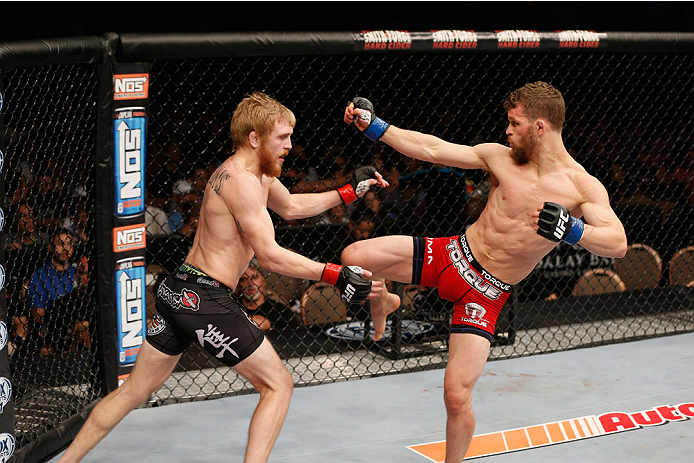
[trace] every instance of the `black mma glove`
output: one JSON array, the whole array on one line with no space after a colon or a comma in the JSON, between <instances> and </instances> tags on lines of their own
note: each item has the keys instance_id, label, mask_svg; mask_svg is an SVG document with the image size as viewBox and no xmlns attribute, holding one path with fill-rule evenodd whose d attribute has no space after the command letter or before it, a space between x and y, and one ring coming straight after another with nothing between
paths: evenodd
<instances>
[{"instance_id":1,"label":"black mma glove","mask_svg":"<svg viewBox=\"0 0 694 463\"><path fill-rule=\"evenodd\" d=\"M370 125L363 132L367 137L373 141L378 141L389 127L390 125L375 115L373 104L368 99L360 97L355 97L352 102L353 102L355 108L366 111L357 116Z\"/></svg>"},{"instance_id":2,"label":"black mma glove","mask_svg":"<svg viewBox=\"0 0 694 463\"><path fill-rule=\"evenodd\" d=\"M353 175L351 181L337 190L346 206L355 201L369 190L370 186L368 180L377 178L375 176L376 170L373 166L364 166L355 170Z\"/></svg>"},{"instance_id":3,"label":"black mma glove","mask_svg":"<svg viewBox=\"0 0 694 463\"><path fill-rule=\"evenodd\" d=\"M359 304L368 296L371 290L372 281L362 277L362 269L357 266L344 266L328 263L324 269L320 280L335 287L340 291L341 299L348 304Z\"/></svg>"},{"instance_id":4,"label":"black mma glove","mask_svg":"<svg viewBox=\"0 0 694 463\"><path fill-rule=\"evenodd\" d=\"M544 238L557 242L562 240L572 245L577 243L582 238L584 231L584 222L571 216L569 210L565 207L559 204L551 202L545 202L543 208L540 212L537 233Z\"/></svg>"}]
</instances>

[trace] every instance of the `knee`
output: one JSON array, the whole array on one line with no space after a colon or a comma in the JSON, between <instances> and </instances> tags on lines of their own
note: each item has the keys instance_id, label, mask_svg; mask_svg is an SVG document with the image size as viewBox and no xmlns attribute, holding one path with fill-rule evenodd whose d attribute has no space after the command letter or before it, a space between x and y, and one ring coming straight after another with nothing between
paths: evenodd
<instances>
[{"instance_id":1,"label":"knee","mask_svg":"<svg viewBox=\"0 0 694 463\"><path fill-rule=\"evenodd\" d=\"M472 409L471 407L472 389L465 387L459 386L457 387L446 387L444 390L444 400L448 414L458 415L466 413Z\"/></svg>"},{"instance_id":2,"label":"knee","mask_svg":"<svg viewBox=\"0 0 694 463\"><path fill-rule=\"evenodd\" d=\"M279 387L282 393L288 397L288 398L292 396L294 387L293 378L289 372L285 369L280 382Z\"/></svg>"},{"instance_id":3,"label":"knee","mask_svg":"<svg viewBox=\"0 0 694 463\"><path fill-rule=\"evenodd\" d=\"M293 379L290 373L283 367L278 374L273 378L270 381L264 382L256 387L262 395L269 393L276 394L288 400L292 397L294 385L293 383Z\"/></svg>"},{"instance_id":4,"label":"knee","mask_svg":"<svg viewBox=\"0 0 694 463\"><path fill-rule=\"evenodd\" d=\"M356 243L351 244L344 249L341 254L341 261L343 265L358 265L362 261L360 249L359 242L354 242Z\"/></svg>"}]
</instances>

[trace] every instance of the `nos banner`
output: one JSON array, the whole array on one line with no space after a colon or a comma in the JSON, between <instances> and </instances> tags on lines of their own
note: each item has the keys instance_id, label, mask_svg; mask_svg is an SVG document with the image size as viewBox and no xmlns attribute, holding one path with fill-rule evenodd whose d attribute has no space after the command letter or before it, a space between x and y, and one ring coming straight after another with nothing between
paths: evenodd
<instances>
[{"instance_id":1,"label":"nos banner","mask_svg":"<svg viewBox=\"0 0 694 463\"><path fill-rule=\"evenodd\" d=\"M145 228L145 180L147 124L149 112L148 96L149 92L150 65L146 63L114 64L113 135L114 139L113 174L114 195L113 214L113 242L116 321L116 336L119 385L127 378L146 335L145 260L146 237Z\"/></svg>"}]
</instances>

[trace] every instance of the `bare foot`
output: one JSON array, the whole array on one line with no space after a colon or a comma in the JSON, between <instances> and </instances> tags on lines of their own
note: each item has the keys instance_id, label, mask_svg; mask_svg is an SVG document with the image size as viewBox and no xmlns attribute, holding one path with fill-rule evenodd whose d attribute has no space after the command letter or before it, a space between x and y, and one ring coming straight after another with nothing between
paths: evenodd
<instances>
[{"instance_id":1,"label":"bare foot","mask_svg":"<svg viewBox=\"0 0 694 463\"><path fill-rule=\"evenodd\" d=\"M385 330L387 317L390 313L394 312L400 305L400 298L397 294L389 293L384 284L380 296L371 298L370 301L370 306L372 321L375 331L373 338L374 341L378 341L382 336Z\"/></svg>"}]
</instances>

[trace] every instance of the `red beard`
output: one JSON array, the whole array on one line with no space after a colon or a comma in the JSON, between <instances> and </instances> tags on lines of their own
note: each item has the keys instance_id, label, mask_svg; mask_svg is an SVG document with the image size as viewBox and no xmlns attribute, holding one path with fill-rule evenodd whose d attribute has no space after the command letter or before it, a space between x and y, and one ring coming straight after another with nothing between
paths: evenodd
<instances>
[{"instance_id":1,"label":"red beard","mask_svg":"<svg viewBox=\"0 0 694 463\"><path fill-rule=\"evenodd\" d=\"M267 148L265 144L261 142L260 149L260 168L261 174L265 175L269 177L279 177L281 173L281 165L277 165L277 157L271 153Z\"/></svg>"},{"instance_id":2,"label":"red beard","mask_svg":"<svg viewBox=\"0 0 694 463\"><path fill-rule=\"evenodd\" d=\"M512 159L516 165L523 165L529 162L530 159L528 155L525 147L517 147L512 149L511 155Z\"/></svg>"},{"instance_id":3,"label":"red beard","mask_svg":"<svg viewBox=\"0 0 694 463\"><path fill-rule=\"evenodd\" d=\"M521 146L511 147L512 150L511 155L512 159L516 165L522 165L526 164L530 161L530 157L529 152L534 152L539 143L537 137L536 139L531 133L527 140L523 140L524 144Z\"/></svg>"}]
</instances>

